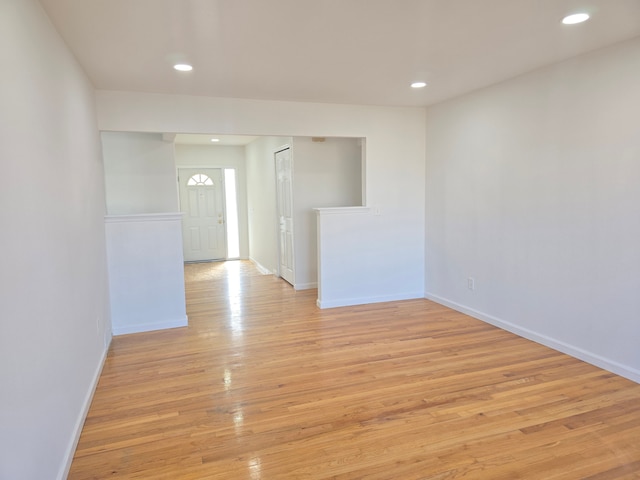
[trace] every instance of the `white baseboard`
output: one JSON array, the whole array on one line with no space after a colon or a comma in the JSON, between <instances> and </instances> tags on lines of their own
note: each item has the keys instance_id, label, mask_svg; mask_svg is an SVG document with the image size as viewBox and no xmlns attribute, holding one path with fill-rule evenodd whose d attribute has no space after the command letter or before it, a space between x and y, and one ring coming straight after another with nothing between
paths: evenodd
<instances>
[{"instance_id":1,"label":"white baseboard","mask_svg":"<svg viewBox=\"0 0 640 480\"><path fill-rule=\"evenodd\" d=\"M56 480L63 480L67 479L73 459L80 437L98 382L106 360L111 340L110 338L108 343L105 347L91 382L91 384L83 402L82 407L74 428L74 434L69 444L65 453L65 459L61 469Z\"/></svg>"},{"instance_id":2,"label":"white baseboard","mask_svg":"<svg viewBox=\"0 0 640 480\"><path fill-rule=\"evenodd\" d=\"M566 343L495 317L457 303L437 295L426 292L425 298L441 304L502 329L574 357L581 360L621 376L640 384L640 371L634 368Z\"/></svg>"},{"instance_id":3,"label":"white baseboard","mask_svg":"<svg viewBox=\"0 0 640 480\"><path fill-rule=\"evenodd\" d=\"M135 333L166 329L182 327L188 326L188 318L186 315L185 317L157 322L136 324L114 327L112 331L114 336Z\"/></svg>"},{"instance_id":4,"label":"white baseboard","mask_svg":"<svg viewBox=\"0 0 640 480\"><path fill-rule=\"evenodd\" d=\"M276 274L263 266L253 258L249 257L249 259L255 266L262 275L274 275Z\"/></svg>"},{"instance_id":5,"label":"white baseboard","mask_svg":"<svg viewBox=\"0 0 640 480\"><path fill-rule=\"evenodd\" d=\"M385 295L381 296L352 298L331 300L330 301L317 299L317 306L322 309L349 306L369 304L378 303L424 298L423 293L403 293L401 294Z\"/></svg>"},{"instance_id":6,"label":"white baseboard","mask_svg":"<svg viewBox=\"0 0 640 480\"><path fill-rule=\"evenodd\" d=\"M309 283L304 283L300 284L296 283L293 288L297 291L300 290L304 290L313 289L317 288L317 282L313 282Z\"/></svg>"}]
</instances>

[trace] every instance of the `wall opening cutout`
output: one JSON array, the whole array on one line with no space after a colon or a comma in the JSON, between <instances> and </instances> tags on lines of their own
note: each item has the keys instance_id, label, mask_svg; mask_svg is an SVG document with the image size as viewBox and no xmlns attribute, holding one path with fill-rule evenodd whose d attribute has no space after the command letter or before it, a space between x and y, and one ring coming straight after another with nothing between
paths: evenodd
<instances>
[{"instance_id":1,"label":"wall opening cutout","mask_svg":"<svg viewBox=\"0 0 640 480\"><path fill-rule=\"evenodd\" d=\"M226 168L224 171L225 195L225 209L227 225L226 224L227 242L227 258L231 259L240 257L239 240L238 207L237 201L236 174L235 169Z\"/></svg>"}]
</instances>

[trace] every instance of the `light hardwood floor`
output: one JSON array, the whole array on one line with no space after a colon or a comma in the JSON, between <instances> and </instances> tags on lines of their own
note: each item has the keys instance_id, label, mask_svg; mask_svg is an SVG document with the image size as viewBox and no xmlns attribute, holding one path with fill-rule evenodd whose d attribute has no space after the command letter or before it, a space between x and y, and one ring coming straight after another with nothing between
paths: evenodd
<instances>
[{"instance_id":1,"label":"light hardwood floor","mask_svg":"<svg viewBox=\"0 0 640 480\"><path fill-rule=\"evenodd\" d=\"M118 478L173 479L494 479L640 479L640 385L428 301L416 300L324 310L315 307L316 291L296 292L283 281L259 274L247 261L187 265L186 278L189 327L114 338L71 468L70 479Z\"/></svg>"}]
</instances>

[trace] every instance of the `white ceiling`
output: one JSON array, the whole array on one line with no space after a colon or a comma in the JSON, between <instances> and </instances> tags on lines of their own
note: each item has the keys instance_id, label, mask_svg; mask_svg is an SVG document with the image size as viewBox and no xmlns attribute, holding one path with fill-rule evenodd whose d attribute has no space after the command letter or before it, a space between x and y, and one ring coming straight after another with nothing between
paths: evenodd
<instances>
[{"instance_id":1,"label":"white ceiling","mask_svg":"<svg viewBox=\"0 0 640 480\"><path fill-rule=\"evenodd\" d=\"M98 89L103 89L261 99L404 106L425 106L530 71L539 67L640 35L640 0L40 0L52 20ZM585 9L593 15L589 22L567 27L559 22L565 14ZM171 67L177 61L191 62L195 69L189 73L175 72ZM430 86L421 90L410 89L409 82L426 79Z\"/></svg>"},{"instance_id":2,"label":"white ceiling","mask_svg":"<svg viewBox=\"0 0 640 480\"><path fill-rule=\"evenodd\" d=\"M213 146L244 146L259 138L258 136L230 135L213 135L191 134L175 134L174 144L190 145ZM217 138L219 142L212 142L211 138Z\"/></svg>"}]
</instances>

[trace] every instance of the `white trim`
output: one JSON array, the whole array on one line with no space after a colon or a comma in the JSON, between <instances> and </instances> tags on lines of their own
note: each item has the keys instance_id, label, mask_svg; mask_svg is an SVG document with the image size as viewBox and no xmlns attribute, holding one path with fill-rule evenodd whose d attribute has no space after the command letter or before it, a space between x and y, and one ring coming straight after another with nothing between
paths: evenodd
<instances>
[{"instance_id":1,"label":"white trim","mask_svg":"<svg viewBox=\"0 0 640 480\"><path fill-rule=\"evenodd\" d=\"M149 323L142 323L120 327L114 327L112 332L114 336L135 333L145 332L166 329L182 327L188 326L188 317L186 316L182 318Z\"/></svg>"},{"instance_id":2,"label":"white trim","mask_svg":"<svg viewBox=\"0 0 640 480\"><path fill-rule=\"evenodd\" d=\"M137 222L162 221L177 221L182 220L183 214L182 212L170 212L168 213L133 214L119 215L106 215L104 218L105 223L114 223Z\"/></svg>"},{"instance_id":3,"label":"white trim","mask_svg":"<svg viewBox=\"0 0 640 480\"><path fill-rule=\"evenodd\" d=\"M309 283L296 284L295 283L294 288L296 291L300 290L304 290L313 289L317 288L317 282L311 282Z\"/></svg>"},{"instance_id":4,"label":"white trim","mask_svg":"<svg viewBox=\"0 0 640 480\"><path fill-rule=\"evenodd\" d=\"M263 275L276 275L276 273L271 271L267 268L262 265L254 259L250 257L249 258L249 259L255 266L259 272Z\"/></svg>"},{"instance_id":5,"label":"white trim","mask_svg":"<svg viewBox=\"0 0 640 480\"><path fill-rule=\"evenodd\" d=\"M369 214L371 211L371 207L361 206L355 206L351 207L334 207L318 208L314 208L317 214L321 216L328 215L351 214Z\"/></svg>"},{"instance_id":6,"label":"white trim","mask_svg":"<svg viewBox=\"0 0 640 480\"><path fill-rule=\"evenodd\" d=\"M409 293L369 297L351 298L328 301L322 301L318 298L316 302L318 307L322 309L339 307L350 306L397 301L424 298L423 293Z\"/></svg>"},{"instance_id":7,"label":"white trim","mask_svg":"<svg viewBox=\"0 0 640 480\"><path fill-rule=\"evenodd\" d=\"M104 349L97 367L92 379L90 387L86 395L74 427L74 434L68 446L64 458L64 462L56 480L65 480L68 476L80 437L88 412L92 402L95 391L105 363L111 342L110 338Z\"/></svg>"},{"instance_id":8,"label":"white trim","mask_svg":"<svg viewBox=\"0 0 640 480\"><path fill-rule=\"evenodd\" d=\"M634 368L566 343L498 318L484 313L430 293L426 292L425 298L436 302L507 331L566 354L631 380L640 384L640 371Z\"/></svg>"}]
</instances>

